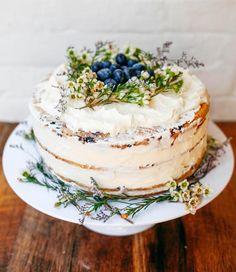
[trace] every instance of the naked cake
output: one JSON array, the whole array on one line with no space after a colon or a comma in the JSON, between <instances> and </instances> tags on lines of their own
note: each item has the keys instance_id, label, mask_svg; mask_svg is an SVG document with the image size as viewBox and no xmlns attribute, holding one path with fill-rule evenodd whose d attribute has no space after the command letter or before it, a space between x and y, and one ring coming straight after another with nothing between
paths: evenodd
<instances>
[{"instance_id":1,"label":"naked cake","mask_svg":"<svg viewBox=\"0 0 236 272\"><path fill-rule=\"evenodd\" d=\"M34 132L38 150L44 161L51 171L63 181L76 185L85 190L91 190L91 177L95 180L102 191L113 194L122 193L129 195L146 195L161 192L167 189L167 182L174 180L181 181L194 173L201 162L206 151L209 102L207 92L203 83L186 69L160 55L154 55L138 48L128 47L121 50L109 42L96 44L95 50L84 49L77 53L74 48L68 48L67 55L67 62L61 65L52 73L48 79L38 85L30 104Z\"/></svg>"}]
</instances>

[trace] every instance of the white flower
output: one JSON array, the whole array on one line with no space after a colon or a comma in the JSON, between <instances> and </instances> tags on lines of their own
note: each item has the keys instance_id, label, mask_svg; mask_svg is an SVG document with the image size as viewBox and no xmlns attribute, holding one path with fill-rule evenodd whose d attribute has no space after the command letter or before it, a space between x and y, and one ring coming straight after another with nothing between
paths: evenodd
<instances>
[{"instance_id":1,"label":"white flower","mask_svg":"<svg viewBox=\"0 0 236 272\"><path fill-rule=\"evenodd\" d=\"M176 201L174 202L181 201L182 203L182 198L179 192L175 191L172 191L171 193L172 201Z\"/></svg>"},{"instance_id":2,"label":"white flower","mask_svg":"<svg viewBox=\"0 0 236 272\"><path fill-rule=\"evenodd\" d=\"M147 71L142 71L141 74L142 79L146 80L147 79L151 76L150 75Z\"/></svg>"},{"instance_id":3,"label":"white flower","mask_svg":"<svg viewBox=\"0 0 236 272\"><path fill-rule=\"evenodd\" d=\"M140 82L138 78L135 76L133 76L130 80L130 82L135 83L139 84L138 83Z\"/></svg>"},{"instance_id":4,"label":"white flower","mask_svg":"<svg viewBox=\"0 0 236 272\"><path fill-rule=\"evenodd\" d=\"M188 190L183 191L181 192L181 196L184 202L188 202L190 199L190 191Z\"/></svg>"},{"instance_id":5,"label":"white flower","mask_svg":"<svg viewBox=\"0 0 236 272\"><path fill-rule=\"evenodd\" d=\"M191 214L195 214L196 212L197 206L199 205L200 201L199 197L195 196L193 198L192 196L188 203L186 203L186 208Z\"/></svg>"},{"instance_id":6,"label":"white flower","mask_svg":"<svg viewBox=\"0 0 236 272\"><path fill-rule=\"evenodd\" d=\"M76 84L72 81L68 81L68 85L67 83L68 88L73 90L76 86Z\"/></svg>"},{"instance_id":7,"label":"white flower","mask_svg":"<svg viewBox=\"0 0 236 272\"><path fill-rule=\"evenodd\" d=\"M82 63L86 64L90 64L92 60L92 58L91 53L90 53L86 50L81 50L80 54L80 58L79 58Z\"/></svg>"},{"instance_id":8,"label":"white flower","mask_svg":"<svg viewBox=\"0 0 236 272\"><path fill-rule=\"evenodd\" d=\"M209 186L205 186L203 189L203 193L204 197L208 197L211 192L211 188L210 190Z\"/></svg>"},{"instance_id":9,"label":"white flower","mask_svg":"<svg viewBox=\"0 0 236 272\"><path fill-rule=\"evenodd\" d=\"M197 184L193 184L191 187L191 191L192 191L194 195L199 196L203 195L204 191L204 189L201 185L200 183L195 183Z\"/></svg>"},{"instance_id":10,"label":"white flower","mask_svg":"<svg viewBox=\"0 0 236 272\"><path fill-rule=\"evenodd\" d=\"M189 181L188 183L187 179L184 180L178 184L178 187L183 191L187 190L189 186Z\"/></svg>"},{"instance_id":11,"label":"white flower","mask_svg":"<svg viewBox=\"0 0 236 272\"><path fill-rule=\"evenodd\" d=\"M156 84L152 83L149 85L149 89L152 91L150 92L154 92L156 89Z\"/></svg>"},{"instance_id":12,"label":"white flower","mask_svg":"<svg viewBox=\"0 0 236 272\"><path fill-rule=\"evenodd\" d=\"M170 181L166 183L166 185L169 189L170 192L174 192L172 191L175 190L177 188L177 184L176 181L172 180L174 181Z\"/></svg>"},{"instance_id":13,"label":"white flower","mask_svg":"<svg viewBox=\"0 0 236 272\"><path fill-rule=\"evenodd\" d=\"M93 79L94 77L93 72L86 72L84 76L88 79Z\"/></svg>"},{"instance_id":14,"label":"white flower","mask_svg":"<svg viewBox=\"0 0 236 272\"><path fill-rule=\"evenodd\" d=\"M84 83L86 83L90 80L89 79L87 75L89 74L86 73L84 74L83 74L78 78L81 78L82 79Z\"/></svg>"},{"instance_id":15,"label":"white flower","mask_svg":"<svg viewBox=\"0 0 236 272\"><path fill-rule=\"evenodd\" d=\"M78 77L76 81L77 81L78 84L82 84L84 81L83 77L81 76L79 77Z\"/></svg>"},{"instance_id":16,"label":"white flower","mask_svg":"<svg viewBox=\"0 0 236 272\"><path fill-rule=\"evenodd\" d=\"M96 90L100 90L104 87L104 83L100 81L97 81L94 86L95 91Z\"/></svg>"}]
</instances>

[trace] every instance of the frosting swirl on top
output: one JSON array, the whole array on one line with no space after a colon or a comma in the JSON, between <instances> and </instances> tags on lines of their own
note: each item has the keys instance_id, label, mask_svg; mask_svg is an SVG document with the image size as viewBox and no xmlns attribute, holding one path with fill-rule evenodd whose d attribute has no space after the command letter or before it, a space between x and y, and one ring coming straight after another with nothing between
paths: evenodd
<instances>
[{"instance_id":1,"label":"frosting swirl on top","mask_svg":"<svg viewBox=\"0 0 236 272\"><path fill-rule=\"evenodd\" d=\"M178 67L183 73L183 79L184 83L179 93L169 92L163 92L153 97L149 104L144 106L140 106L135 104L121 103L114 103L95 107L94 109L88 108L82 108L84 104L83 100L72 99L67 95L66 100L67 106L64 112L61 112L59 105L64 102L60 87L66 86L67 82L66 69L65 65L60 65L50 77L48 81L42 82L37 88L35 95L36 101L33 100L30 106L32 112L35 116L39 117L35 106L39 107L46 113L55 119L59 119L66 124L68 128L75 132L81 130L88 132L98 132L109 133L112 137L120 133L125 133L136 130L138 128L150 128L159 126L165 128L172 128L176 123L190 121L194 118L194 114L199 108L202 103L208 103L208 98L206 89L204 85L196 76L192 75L186 70Z\"/></svg>"}]
</instances>

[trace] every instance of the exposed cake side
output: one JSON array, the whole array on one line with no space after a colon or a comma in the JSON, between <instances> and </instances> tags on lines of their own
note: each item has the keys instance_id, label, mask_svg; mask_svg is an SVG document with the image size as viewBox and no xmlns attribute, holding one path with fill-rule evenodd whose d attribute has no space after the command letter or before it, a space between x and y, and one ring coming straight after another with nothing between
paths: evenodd
<instances>
[{"instance_id":1,"label":"exposed cake side","mask_svg":"<svg viewBox=\"0 0 236 272\"><path fill-rule=\"evenodd\" d=\"M167 182L173 179L178 179L183 176L188 172L191 176L192 171L190 171L198 162L203 156L206 148L207 128L207 119L200 126L196 125L199 120L194 124L188 128L175 139L171 138L169 142L165 140L150 140L148 145L135 146L124 149L115 149L108 145L89 143L84 144L69 138L69 139L59 137L47 127L41 127L37 124L34 129L37 139L39 151L47 164L50 167L60 176L66 180L74 181L83 187L90 187L90 176L95 177L101 189L116 190L120 187L125 187L129 190L136 190L143 194L142 190L147 190L158 185L163 185Z\"/></svg>"}]
</instances>

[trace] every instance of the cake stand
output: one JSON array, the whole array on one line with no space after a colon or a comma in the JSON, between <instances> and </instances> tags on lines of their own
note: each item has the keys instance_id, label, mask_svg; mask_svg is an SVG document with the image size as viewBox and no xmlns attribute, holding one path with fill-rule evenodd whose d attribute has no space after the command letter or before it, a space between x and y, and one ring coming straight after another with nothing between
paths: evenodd
<instances>
[{"instance_id":1,"label":"cake stand","mask_svg":"<svg viewBox=\"0 0 236 272\"><path fill-rule=\"evenodd\" d=\"M26 122L19 124L11 134L5 146L3 154L3 168L7 181L15 193L25 202L37 210L48 215L62 220L79 224L79 220L80 216L76 208L70 205L66 208L62 207L57 208L53 205L57 200L57 192L51 191L37 185L19 182L18 179L21 173L26 167L27 161L32 160L32 157L39 158L39 155L34 144L19 136L23 130L29 130L31 127L30 117ZM91 230L102 234L116 236L122 236L129 235L141 232L153 226L158 223L163 222L187 215L189 212L185 210L184 204L180 203L161 202L152 205L147 209L137 214L133 219L133 225L117 216L110 218L107 222L95 221L87 217L83 225L87 228ZM219 164L200 181L210 186L212 192L208 198L204 198L199 207L201 208L212 201L224 190L230 179L233 171L234 163L233 151L229 143L225 148L225 153L219 159ZM213 122L209 122L209 134L222 142L226 140L225 136L219 128ZM16 145L19 147L24 146L25 153L19 148L11 148Z\"/></svg>"}]
</instances>

